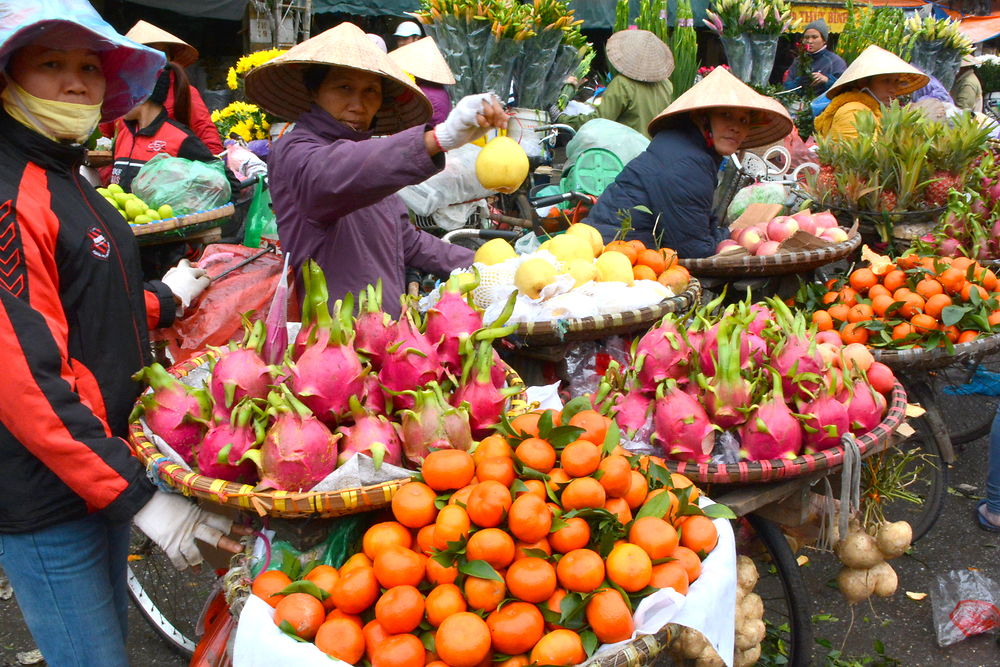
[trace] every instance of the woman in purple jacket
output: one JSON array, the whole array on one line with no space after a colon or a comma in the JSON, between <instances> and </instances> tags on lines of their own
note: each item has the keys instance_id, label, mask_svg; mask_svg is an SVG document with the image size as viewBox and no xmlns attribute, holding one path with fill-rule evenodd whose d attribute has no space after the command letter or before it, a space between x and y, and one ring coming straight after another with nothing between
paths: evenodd
<instances>
[{"instance_id":1,"label":"woman in purple jacket","mask_svg":"<svg viewBox=\"0 0 1000 667\"><path fill-rule=\"evenodd\" d=\"M312 38L253 71L246 79L246 92L251 101L283 119L296 121L296 128L274 144L269 159L270 186L280 240L297 269L309 258L316 260L326 274L331 297L338 298L382 279L385 311L397 317L400 307L397 298L405 292L405 269L409 267L444 276L454 268L471 265L474 253L417 230L409 221L406 209L397 192L405 186L419 183L444 168L444 152L480 138L490 127L505 127L507 118L496 97L484 94L462 98L443 123L433 126L426 124L431 115L431 105L412 80L353 24L344 23Z\"/></svg>"}]
</instances>

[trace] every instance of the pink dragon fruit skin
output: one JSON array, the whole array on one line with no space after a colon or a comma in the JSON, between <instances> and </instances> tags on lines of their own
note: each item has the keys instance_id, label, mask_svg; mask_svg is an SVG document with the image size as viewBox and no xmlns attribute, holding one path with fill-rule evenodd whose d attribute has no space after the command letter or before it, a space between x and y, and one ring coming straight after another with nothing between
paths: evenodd
<instances>
[{"instance_id":1,"label":"pink dragon fruit skin","mask_svg":"<svg viewBox=\"0 0 1000 667\"><path fill-rule=\"evenodd\" d=\"M496 424L505 407L508 396L518 393L522 387L514 387L507 389L497 389L491 380L492 348L489 340L480 342L478 353L471 363L463 372L462 380L453 393L450 401L453 406L466 408L469 413L469 419L473 437L480 438L490 434L492 425Z\"/></svg>"},{"instance_id":2,"label":"pink dragon fruit skin","mask_svg":"<svg viewBox=\"0 0 1000 667\"><path fill-rule=\"evenodd\" d=\"M688 374L688 360L691 350L685 338L677 329L673 321L665 318L660 324L649 331L641 338L636 348L635 360L641 389L651 394L655 393L657 384L669 378L682 381Z\"/></svg>"},{"instance_id":3,"label":"pink dragon fruit skin","mask_svg":"<svg viewBox=\"0 0 1000 667\"><path fill-rule=\"evenodd\" d=\"M323 423L316 419L305 405L294 397L286 385L282 385L280 392L272 392L267 399L270 404L269 412L274 418L259 449L249 449L240 460L252 460L261 472L259 487L290 491L307 491L336 469L338 440L342 435L333 433Z\"/></svg>"},{"instance_id":4,"label":"pink dragon fruit skin","mask_svg":"<svg viewBox=\"0 0 1000 667\"><path fill-rule=\"evenodd\" d=\"M392 392L403 392L439 380L443 371L435 346L417 330L408 314L404 313L396 327L397 339L388 349L382 368L379 372L379 379L383 386ZM413 407L413 400L411 396L393 394L393 405L396 409Z\"/></svg>"},{"instance_id":5,"label":"pink dragon fruit skin","mask_svg":"<svg viewBox=\"0 0 1000 667\"><path fill-rule=\"evenodd\" d=\"M740 345L740 367L746 369L752 366L759 366L763 365L768 354L768 349L767 342L761 337L748 331L742 337Z\"/></svg>"},{"instance_id":6,"label":"pink dragon fruit skin","mask_svg":"<svg viewBox=\"0 0 1000 667\"><path fill-rule=\"evenodd\" d=\"M342 465L358 453L364 453L372 457L376 469L380 468L383 462L395 465L402 465L402 445L397 433L395 425L380 414L373 413L363 408L356 398L351 397L351 412L355 423L350 426L342 426L337 430L344 436L340 443L340 453L338 457L338 465Z\"/></svg>"},{"instance_id":7,"label":"pink dragon fruit skin","mask_svg":"<svg viewBox=\"0 0 1000 667\"><path fill-rule=\"evenodd\" d=\"M498 352L494 349L493 354L493 361L490 368L491 374L491 379L493 386L499 389L504 387L506 384L506 378L507 376L504 364Z\"/></svg>"},{"instance_id":8,"label":"pink dragon fruit skin","mask_svg":"<svg viewBox=\"0 0 1000 667\"><path fill-rule=\"evenodd\" d=\"M739 326L726 322L719 330L717 345L716 371L715 376L707 380L702 376L697 377L697 382L704 390L703 403L714 424L725 430L735 427L745 422L747 418L747 412L752 402L752 386L742 377L740 365L741 340L746 338Z\"/></svg>"},{"instance_id":9,"label":"pink dragon fruit skin","mask_svg":"<svg viewBox=\"0 0 1000 667\"><path fill-rule=\"evenodd\" d=\"M756 408L752 411L747 420L739 429L741 444L741 457L750 460L760 460L782 458L792 459L798 456L803 447L803 430L786 403L782 390L782 383L779 375L774 373L772 379L774 387L773 392Z\"/></svg>"},{"instance_id":10,"label":"pink dragon fruit skin","mask_svg":"<svg viewBox=\"0 0 1000 667\"><path fill-rule=\"evenodd\" d=\"M330 331L325 329L320 331L318 340L307 348L295 363L288 383L292 390L321 421L336 424L349 413L349 397L362 394L365 387L364 368L360 359L351 345L330 340Z\"/></svg>"},{"instance_id":11,"label":"pink dragon fruit skin","mask_svg":"<svg viewBox=\"0 0 1000 667\"><path fill-rule=\"evenodd\" d=\"M887 406L885 398L862 380L857 380L853 386L853 395L847 406L847 411L850 422L851 431L856 435L867 433L876 427L881 421Z\"/></svg>"},{"instance_id":12,"label":"pink dragon fruit skin","mask_svg":"<svg viewBox=\"0 0 1000 667\"><path fill-rule=\"evenodd\" d=\"M382 286L380 278L375 287L368 285L360 304L359 315L355 323L355 336L354 345L356 350L370 359L374 369L378 371L384 361L385 351L395 338L395 325L386 313L382 312Z\"/></svg>"},{"instance_id":13,"label":"pink dragon fruit skin","mask_svg":"<svg viewBox=\"0 0 1000 667\"><path fill-rule=\"evenodd\" d=\"M825 366L816 349L815 340L808 340L804 337L794 333L788 333L784 341L772 354L769 364L782 376L783 391L793 397L803 394L814 396L821 386L821 380L825 373Z\"/></svg>"},{"instance_id":14,"label":"pink dragon fruit skin","mask_svg":"<svg viewBox=\"0 0 1000 667\"><path fill-rule=\"evenodd\" d=\"M645 426L651 414L653 407L653 400L635 388L632 390L618 395L612 410L611 415L624 434L631 438L641 429Z\"/></svg>"},{"instance_id":15,"label":"pink dragon fruit skin","mask_svg":"<svg viewBox=\"0 0 1000 667\"><path fill-rule=\"evenodd\" d=\"M435 382L431 382L423 388L413 392L413 409L403 409L399 414L401 421L399 431L405 456L411 463L420 464L431 449L459 449L467 451L471 446L473 441L468 410L464 407L456 407L449 405L439 384Z\"/></svg>"},{"instance_id":16,"label":"pink dragon fruit skin","mask_svg":"<svg viewBox=\"0 0 1000 667\"><path fill-rule=\"evenodd\" d=\"M843 435L849 432L850 424L847 408L832 396L828 395L822 395L801 408L804 417L803 423L805 453L812 453L822 451L839 445Z\"/></svg>"},{"instance_id":17,"label":"pink dragon fruit skin","mask_svg":"<svg viewBox=\"0 0 1000 667\"><path fill-rule=\"evenodd\" d=\"M773 319L774 315L770 308L762 304L750 304L748 311L753 313L753 319L747 324L746 329L748 333L756 336L760 336L762 331L766 328L769 322Z\"/></svg>"},{"instance_id":18,"label":"pink dragon fruit skin","mask_svg":"<svg viewBox=\"0 0 1000 667\"><path fill-rule=\"evenodd\" d=\"M364 377L364 387L362 405L369 411L378 414L384 414L387 412L386 407L386 398L379 381L377 375L367 372Z\"/></svg>"},{"instance_id":19,"label":"pink dragon fruit skin","mask_svg":"<svg viewBox=\"0 0 1000 667\"><path fill-rule=\"evenodd\" d=\"M461 342L483 327L482 314L467 303L460 292L445 289L439 301L428 310L426 318L425 336L436 345L439 358L446 368L453 373L459 373L462 367L462 359L460 355Z\"/></svg>"},{"instance_id":20,"label":"pink dragon fruit skin","mask_svg":"<svg viewBox=\"0 0 1000 667\"><path fill-rule=\"evenodd\" d=\"M211 426L197 449L197 465L200 473L209 477L244 483L253 483L257 481L257 469L251 461L242 461L243 455L248 451L262 442L264 435L262 424L254 416L255 411L259 411L252 402L244 400L233 410L233 420Z\"/></svg>"},{"instance_id":21,"label":"pink dragon fruit skin","mask_svg":"<svg viewBox=\"0 0 1000 667\"><path fill-rule=\"evenodd\" d=\"M717 322L704 330L699 351L698 362L702 372L705 376L710 376L716 373L716 360L718 353L718 341L719 329L721 322Z\"/></svg>"},{"instance_id":22,"label":"pink dragon fruit skin","mask_svg":"<svg viewBox=\"0 0 1000 667\"><path fill-rule=\"evenodd\" d=\"M132 376L135 381L146 381L153 389L153 393L142 394L130 417L130 422L143 415L148 428L170 446L188 465L193 465L195 458L194 448L201 440L207 429L207 419L211 412L211 400L204 390L195 390L183 384L171 375L159 363L154 363Z\"/></svg>"},{"instance_id":23,"label":"pink dragon fruit skin","mask_svg":"<svg viewBox=\"0 0 1000 667\"><path fill-rule=\"evenodd\" d=\"M653 444L660 447L668 458L699 463L709 461L714 445L716 428L710 421L704 409L694 398L679 389L675 381L669 379L659 387L654 409L654 433L651 440Z\"/></svg>"},{"instance_id":24,"label":"pink dragon fruit skin","mask_svg":"<svg viewBox=\"0 0 1000 667\"><path fill-rule=\"evenodd\" d=\"M272 379L267 365L261 357L260 352L266 334L263 321L258 320L253 326L242 346L231 345L220 350L221 355L212 365L212 372L209 388L216 406L228 410L247 396L263 399L267 396Z\"/></svg>"}]
</instances>

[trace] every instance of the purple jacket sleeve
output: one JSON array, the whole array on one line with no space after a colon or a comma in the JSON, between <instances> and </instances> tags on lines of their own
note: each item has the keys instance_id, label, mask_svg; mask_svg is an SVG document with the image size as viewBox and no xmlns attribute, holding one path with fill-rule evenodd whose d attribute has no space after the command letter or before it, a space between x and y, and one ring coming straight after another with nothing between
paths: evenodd
<instances>
[{"instance_id":1,"label":"purple jacket sleeve","mask_svg":"<svg viewBox=\"0 0 1000 667\"><path fill-rule=\"evenodd\" d=\"M291 184L302 211L314 222L333 223L349 213L376 203L406 186L421 182L443 168L443 155L434 160L428 155L423 138L428 126L420 125L389 136L359 141L342 140L321 146L311 142L301 142L288 148L288 152L283 161L287 172L287 182Z\"/></svg>"},{"instance_id":2,"label":"purple jacket sleeve","mask_svg":"<svg viewBox=\"0 0 1000 667\"><path fill-rule=\"evenodd\" d=\"M474 252L469 249L442 241L431 234L418 230L409 221L405 216L400 218L399 231L403 248L406 267L411 267L440 276L447 276L453 269L473 265Z\"/></svg>"}]
</instances>

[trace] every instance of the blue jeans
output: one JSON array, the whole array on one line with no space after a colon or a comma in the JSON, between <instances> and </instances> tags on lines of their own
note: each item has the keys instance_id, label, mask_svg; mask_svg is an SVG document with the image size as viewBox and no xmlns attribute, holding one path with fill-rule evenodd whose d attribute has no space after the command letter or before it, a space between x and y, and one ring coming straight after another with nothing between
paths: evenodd
<instances>
[{"instance_id":1,"label":"blue jeans","mask_svg":"<svg viewBox=\"0 0 1000 667\"><path fill-rule=\"evenodd\" d=\"M66 522L28 533L0 534L0 565L11 581L19 607L37 645L48 664L53 667L78 666L127 667L126 640L128 601L126 571L130 532L130 522L109 522L99 515L91 515L83 519Z\"/></svg>"},{"instance_id":2,"label":"blue jeans","mask_svg":"<svg viewBox=\"0 0 1000 667\"><path fill-rule=\"evenodd\" d=\"M988 457L988 467L986 483L987 508L992 512L1000 514L1000 408L999 406L990 433Z\"/></svg>"}]
</instances>

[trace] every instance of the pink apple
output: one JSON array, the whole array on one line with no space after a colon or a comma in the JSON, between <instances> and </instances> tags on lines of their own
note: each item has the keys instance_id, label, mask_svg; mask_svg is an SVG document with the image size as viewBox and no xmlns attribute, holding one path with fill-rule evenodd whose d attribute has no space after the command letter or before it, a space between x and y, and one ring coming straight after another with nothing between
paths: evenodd
<instances>
[{"instance_id":1,"label":"pink apple","mask_svg":"<svg viewBox=\"0 0 1000 667\"><path fill-rule=\"evenodd\" d=\"M840 243L848 239L848 235L846 231L839 227L832 227L827 229L826 229L820 234L820 238L827 240L833 243Z\"/></svg>"},{"instance_id":2,"label":"pink apple","mask_svg":"<svg viewBox=\"0 0 1000 667\"><path fill-rule=\"evenodd\" d=\"M829 330L827 331L821 331L816 334L815 338L818 344L819 343L830 345L836 349L842 346L842 340L839 333L833 330Z\"/></svg>"},{"instance_id":3,"label":"pink apple","mask_svg":"<svg viewBox=\"0 0 1000 667\"><path fill-rule=\"evenodd\" d=\"M777 254L780 244L778 241L769 240L762 243L758 246L754 253L755 256L767 256Z\"/></svg>"},{"instance_id":4,"label":"pink apple","mask_svg":"<svg viewBox=\"0 0 1000 667\"><path fill-rule=\"evenodd\" d=\"M772 241L783 242L795 234L799 229L799 224L794 217L786 216L779 216L768 222L766 230L767 238Z\"/></svg>"},{"instance_id":5,"label":"pink apple","mask_svg":"<svg viewBox=\"0 0 1000 667\"><path fill-rule=\"evenodd\" d=\"M823 229L837 226L838 224L836 217L828 210L813 215L813 219L816 224L817 229L820 231Z\"/></svg>"},{"instance_id":6,"label":"pink apple","mask_svg":"<svg viewBox=\"0 0 1000 667\"><path fill-rule=\"evenodd\" d=\"M754 253L757 249L764 241L759 232L754 227L748 227L741 232L737 240L739 244L746 248L749 252Z\"/></svg>"},{"instance_id":7,"label":"pink apple","mask_svg":"<svg viewBox=\"0 0 1000 667\"><path fill-rule=\"evenodd\" d=\"M737 241L730 239L726 239L719 243L716 249L716 254L724 254L735 251L736 249L742 250L743 248Z\"/></svg>"}]
</instances>

